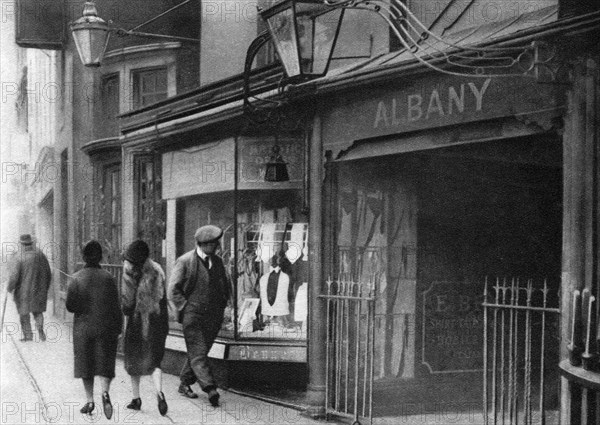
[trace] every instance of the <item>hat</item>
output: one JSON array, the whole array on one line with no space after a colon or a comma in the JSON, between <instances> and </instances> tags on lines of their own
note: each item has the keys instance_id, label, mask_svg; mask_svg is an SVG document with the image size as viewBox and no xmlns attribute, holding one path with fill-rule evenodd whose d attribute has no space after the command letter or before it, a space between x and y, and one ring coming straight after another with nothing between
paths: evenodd
<instances>
[{"instance_id":1,"label":"hat","mask_svg":"<svg viewBox=\"0 0 600 425\"><path fill-rule=\"evenodd\" d=\"M102 259L102 248L99 242L95 240L91 240L83 247L82 251L82 255L83 259L86 264L99 264Z\"/></svg>"},{"instance_id":2,"label":"hat","mask_svg":"<svg viewBox=\"0 0 600 425\"><path fill-rule=\"evenodd\" d=\"M136 240L129 245L126 250L124 254L124 259L134 264L143 264L149 256L150 252L149 247L145 241L141 240Z\"/></svg>"},{"instance_id":3,"label":"hat","mask_svg":"<svg viewBox=\"0 0 600 425\"><path fill-rule=\"evenodd\" d=\"M198 244L203 243L212 242L217 240L221 238L223 234L223 230L217 226L211 225L206 225L198 228L195 234L195 238Z\"/></svg>"},{"instance_id":4,"label":"hat","mask_svg":"<svg viewBox=\"0 0 600 425\"><path fill-rule=\"evenodd\" d=\"M24 234L20 235L20 243L24 245L31 245L33 242L32 238L30 234Z\"/></svg>"}]
</instances>

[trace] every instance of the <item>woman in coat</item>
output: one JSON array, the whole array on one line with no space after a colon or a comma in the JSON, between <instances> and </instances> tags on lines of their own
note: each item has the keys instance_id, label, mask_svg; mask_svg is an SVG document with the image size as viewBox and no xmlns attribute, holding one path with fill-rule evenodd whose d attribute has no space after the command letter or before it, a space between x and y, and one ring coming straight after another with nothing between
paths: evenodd
<instances>
[{"instance_id":1,"label":"woman in coat","mask_svg":"<svg viewBox=\"0 0 600 425\"><path fill-rule=\"evenodd\" d=\"M125 369L131 377L133 399L127 407L134 410L140 410L142 402L140 396L140 379L142 375L152 375L156 391L158 403L158 409L161 415L166 415L168 408L162 389L162 375L161 364L164 354L166 337L169 329L168 322L168 311L165 284L165 275L160 265L149 258L149 247L143 240L136 240L130 244L125 253L124 260L121 299L123 312L128 318L124 341Z\"/></svg>"},{"instance_id":2,"label":"woman in coat","mask_svg":"<svg viewBox=\"0 0 600 425\"><path fill-rule=\"evenodd\" d=\"M82 251L85 267L73 275L68 287L66 303L66 309L74 314L73 338L74 356L74 372L75 378L82 378L87 398L87 402L80 411L85 414L90 414L95 408L93 394L95 376L101 376L102 399L105 416L110 420L113 410L109 394L110 383L115 374L115 366L118 337L121 332L122 322L122 314L120 310L117 284L112 275L100 267L100 262L102 258L102 248L97 241L92 240L86 244Z\"/></svg>"}]
</instances>

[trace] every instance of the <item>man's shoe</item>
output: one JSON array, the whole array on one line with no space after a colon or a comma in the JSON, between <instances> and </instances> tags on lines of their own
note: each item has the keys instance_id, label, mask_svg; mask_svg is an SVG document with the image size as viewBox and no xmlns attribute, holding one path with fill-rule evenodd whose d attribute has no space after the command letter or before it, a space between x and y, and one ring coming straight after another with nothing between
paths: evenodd
<instances>
[{"instance_id":1,"label":"man's shoe","mask_svg":"<svg viewBox=\"0 0 600 425\"><path fill-rule=\"evenodd\" d=\"M134 398L126 407L129 409L134 410L138 410L138 412L141 408L142 403L141 398Z\"/></svg>"},{"instance_id":2,"label":"man's shoe","mask_svg":"<svg viewBox=\"0 0 600 425\"><path fill-rule=\"evenodd\" d=\"M198 396L194 391L193 391L189 385L180 384L178 391L180 394L186 397L194 399L199 397Z\"/></svg>"},{"instance_id":3,"label":"man's shoe","mask_svg":"<svg viewBox=\"0 0 600 425\"><path fill-rule=\"evenodd\" d=\"M34 340L32 338L24 337L20 339L20 342L26 342Z\"/></svg>"},{"instance_id":4,"label":"man's shoe","mask_svg":"<svg viewBox=\"0 0 600 425\"><path fill-rule=\"evenodd\" d=\"M219 405L219 400L220 396L217 390L213 389L208 392L208 397L210 402L213 407L218 407Z\"/></svg>"},{"instance_id":5,"label":"man's shoe","mask_svg":"<svg viewBox=\"0 0 600 425\"><path fill-rule=\"evenodd\" d=\"M113 412L113 408L111 402L108 392L105 391L102 395L103 408L106 418L110 420L112 416Z\"/></svg>"},{"instance_id":6,"label":"man's shoe","mask_svg":"<svg viewBox=\"0 0 600 425\"><path fill-rule=\"evenodd\" d=\"M164 395L163 391L159 392L157 396L158 400L158 407L159 413L163 416L167 415L168 407Z\"/></svg>"},{"instance_id":7,"label":"man's shoe","mask_svg":"<svg viewBox=\"0 0 600 425\"><path fill-rule=\"evenodd\" d=\"M44 342L45 340L46 342L46 337L45 333L41 328L39 331L39 335L40 341Z\"/></svg>"}]
</instances>

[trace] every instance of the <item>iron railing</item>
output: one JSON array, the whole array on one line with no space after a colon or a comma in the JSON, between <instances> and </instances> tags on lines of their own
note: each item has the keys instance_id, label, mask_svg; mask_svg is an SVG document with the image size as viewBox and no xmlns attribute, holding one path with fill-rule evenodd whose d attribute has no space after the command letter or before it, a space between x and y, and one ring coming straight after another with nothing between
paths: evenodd
<instances>
[{"instance_id":1,"label":"iron railing","mask_svg":"<svg viewBox=\"0 0 600 425\"><path fill-rule=\"evenodd\" d=\"M326 412L328 417L341 417L353 420L353 424L372 423L373 411L374 331L375 307L374 282L360 282L340 276L337 280L327 280L327 294L320 296L327 301L326 384Z\"/></svg>"},{"instance_id":2,"label":"iron railing","mask_svg":"<svg viewBox=\"0 0 600 425\"><path fill-rule=\"evenodd\" d=\"M558 296L551 292L545 280L541 288L534 287L533 281L528 279L524 285L519 279L496 279L495 285L490 289L486 280L484 292L484 340L483 413L485 424L523 424L528 425L533 423L546 424L547 416L547 389L554 383L547 380L547 375L552 368L548 368L548 359L558 356L558 344L553 344L548 339L556 334L550 329L558 323L558 316L560 309L550 305L559 305Z\"/></svg>"}]
</instances>

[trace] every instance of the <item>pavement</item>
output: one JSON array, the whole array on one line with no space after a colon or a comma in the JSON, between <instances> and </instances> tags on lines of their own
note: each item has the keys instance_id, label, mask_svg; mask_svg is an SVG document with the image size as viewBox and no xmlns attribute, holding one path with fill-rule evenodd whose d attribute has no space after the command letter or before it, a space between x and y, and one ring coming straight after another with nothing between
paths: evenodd
<instances>
[{"instance_id":1,"label":"pavement","mask_svg":"<svg viewBox=\"0 0 600 425\"><path fill-rule=\"evenodd\" d=\"M204 394L195 386L199 399L188 399L178 394L179 378L173 375L163 374L163 391L169 407L168 413L164 418L158 413L156 397L153 384L150 376L142 378L141 387L142 406L140 411L133 411L126 408L132 397L129 377L124 369L122 358L117 358L116 376L111 385L110 394L114 410L113 416L109 421L102 413L99 381L95 386L95 397L96 408L91 415L80 414L79 410L85 402L85 395L81 380L73 377L72 318L63 320L45 315L46 341L19 342L21 337L18 316L13 302L9 300L1 336L0 353L0 391L1 409L0 424L173 424L251 424L304 425L325 423L304 416L297 410L221 390L221 406L217 408L212 407Z\"/></svg>"}]
</instances>

